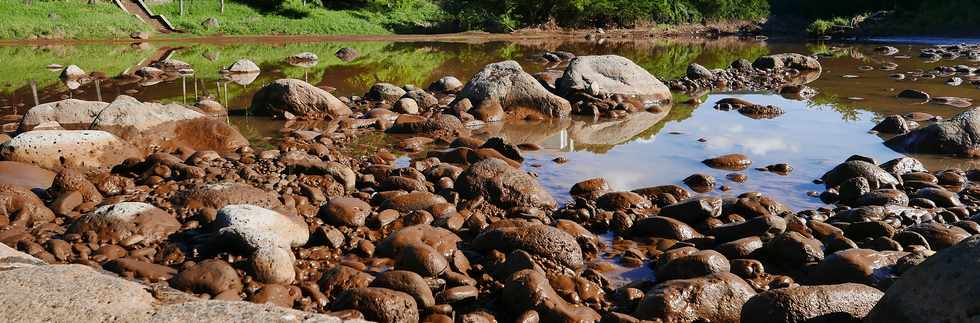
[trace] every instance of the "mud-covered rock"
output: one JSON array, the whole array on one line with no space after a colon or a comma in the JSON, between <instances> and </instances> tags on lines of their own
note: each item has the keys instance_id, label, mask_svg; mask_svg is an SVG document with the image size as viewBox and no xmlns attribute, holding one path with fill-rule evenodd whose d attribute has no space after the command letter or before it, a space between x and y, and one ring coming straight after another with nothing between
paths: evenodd
<instances>
[{"instance_id":1,"label":"mud-covered rock","mask_svg":"<svg viewBox=\"0 0 980 323\"><path fill-rule=\"evenodd\" d=\"M174 216L150 204L137 202L122 202L115 204L102 206L82 216L69 227L68 232L82 234L88 231L96 232L100 240L119 242L129 239L135 236L139 236L143 242L148 244L163 240L180 229L181 225Z\"/></svg>"},{"instance_id":2,"label":"mud-covered rock","mask_svg":"<svg viewBox=\"0 0 980 323\"><path fill-rule=\"evenodd\" d=\"M659 319L665 322L696 322L700 319L712 322L740 322L742 305L756 294L750 285L736 275L727 272L713 274L697 278L672 280L657 285L648 291L633 315L638 319L654 320Z\"/></svg>"},{"instance_id":3,"label":"mud-covered rock","mask_svg":"<svg viewBox=\"0 0 980 323\"><path fill-rule=\"evenodd\" d=\"M296 116L312 119L323 119L328 118L333 119L351 115L351 109L345 104L328 92L303 81L295 79L279 79L265 86L254 95L252 100L251 109L257 113L266 115L281 116L286 112L290 113Z\"/></svg>"},{"instance_id":4,"label":"mud-covered rock","mask_svg":"<svg viewBox=\"0 0 980 323\"><path fill-rule=\"evenodd\" d=\"M771 290L757 295L748 300L742 308L741 322L747 322L800 323L804 322L813 323L860 322L867 315L882 296L882 292L874 288L863 284L846 283L835 285L801 286Z\"/></svg>"},{"instance_id":5,"label":"mud-covered rock","mask_svg":"<svg viewBox=\"0 0 980 323\"><path fill-rule=\"evenodd\" d=\"M457 190L466 198L482 197L488 201L502 208L525 207L554 208L558 203L545 188L533 177L521 169L513 168L503 160L491 158L473 164L460 175L456 183Z\"/></svg>"}]
</instances>

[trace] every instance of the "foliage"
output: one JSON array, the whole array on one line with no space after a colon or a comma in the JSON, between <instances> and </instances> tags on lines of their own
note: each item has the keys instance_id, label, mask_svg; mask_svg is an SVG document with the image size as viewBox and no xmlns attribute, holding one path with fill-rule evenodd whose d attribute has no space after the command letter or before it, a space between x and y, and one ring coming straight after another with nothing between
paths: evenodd
<instances>
[{"instance_id":1,"label":"foliage","mask_svg":"<svg viewBox=\"0 0 980 323\"><path fill-rule=\"evenodd\" d=\"M756 19L764 17L768 14L768 0L550 0L534 1L512 0L457 0L444 2L445 9L463 29L496 29L509 30L555 22L565 27L629 27L645 22L688 23L709 20L740 19Z\"/></svg>"},{"instance_id":2,"label":"foliage","mask_svg":"<svg viewBox=\"0 0 980 323\"><path fill-rule=\"evenodd\" d=\"M25 4L24 0L0 0L0 39L57 38L63 39L120 38L128 38L130 33L140 31L148 31L149 27L142 23L135 17L127 14L109 2L97 2L89 4L85 1L44 1L36 0L29 4Z\"/></svg>"}]
</instances>

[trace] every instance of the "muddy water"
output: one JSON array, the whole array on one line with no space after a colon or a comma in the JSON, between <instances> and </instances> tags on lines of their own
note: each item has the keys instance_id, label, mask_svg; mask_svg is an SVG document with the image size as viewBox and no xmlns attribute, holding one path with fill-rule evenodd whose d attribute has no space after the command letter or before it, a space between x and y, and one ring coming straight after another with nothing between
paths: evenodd
<instances>
[{"instance_id":1,"label":"muddy water","mask_svg":"<svg viewBox=\"0 0 980 323\"><path fill-rule=\"evenodd\" d=\"M824 68L822 76L810 85L820 93L812 99L802 101L764 93L716 93L704 96L702 105L674 105L665 118L640 113L623 120L577 119L536 123L513 123L493 125L477 131L485 136L502 135L517 143L532 142L542 145L544 150L526 153L529 161L525 163L556 196L567 200L567 189L576 182L593 177L605 177L617 190L680 182L684 177L697 172L713 175L731 191L708 193L723 195L754 191L768 192L796 210L823 205L805 192L821 190L811 181L855 152L884 160L900 156L882 145L882 138L867 131L882 117L895 113L922 112L948 117L963 109L948 106L900 101L894 96L903 89L921 89L934 95L978 99L980 91L967 81L959 87L944 85L945 78L893 81L890 74L930 70L940 65L979 65L966 60L925 62L916 56L921 45L904 44L901 40L890 42L901 50L899 56L884 57L874 53L872 44L809 44L727 40L712 41L674 41L544 42L539 40L523 42L277 42L165 43L45 46L17 45L0 46L0 117L5 124L34 105L30 82L39 86L38 100L43 103L69 98L110 101L121 93L146 101L192 103L197 96L212 95L234 111L229 120L258 146L272 146L283 123L247 115L250 98L263 84L285 77L304 79L316 85L333 88L336 96L361 95L375 82L424 86L444 75L453 75L465 80L487 63L509 59L517 60L531 73L555 67L534 56L545 50L564 50L579 54L617 54L628 57L662 79L681 77L688 64L696 62L711 68L726 66L738 57L750 59L770 53L795 52L820 55ZM110 77L131 73L141 66L166 56L193 64L196 74L154 85L110 79L71 91L57 81L58 70L45 69L50 64L75 64L88 71L100 71ZM724 179L731 171L711 170L699 162L704 159L737 151L753 159L753 168L775 163L789 163L795 170L786 176L750 169L743 172L750 178L743 184ZM732 96L782 107L787 113L775 119L757 120L712 108L714 101ZM217 71L242 57L255 61L264 70L255 80L224 80ZM971 161L940 156L918 156L933 170L949 167L979 167ZM312 52L322 57L317 65L304 67L287 65L283 58L301 52ZM347 63L332 55L342 47L355 48L362 56ZM365 139L365 148L392 142L380 136ZM894 72L880 69L889 63L899 64ZM560 165L551 161L560 155L569 161Z\"/></svg>"}]
</instances>

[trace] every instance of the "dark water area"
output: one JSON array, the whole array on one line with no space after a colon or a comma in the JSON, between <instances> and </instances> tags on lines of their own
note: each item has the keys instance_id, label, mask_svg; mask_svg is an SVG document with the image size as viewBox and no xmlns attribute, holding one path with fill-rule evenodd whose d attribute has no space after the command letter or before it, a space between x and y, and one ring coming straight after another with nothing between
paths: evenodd
<instances>
[{"instance_id":1,"label":"dark water area","mask_svg":"<svg viewBox=\"0 0 980 323\"><path fill-rule=\"evenodd\" d=\"M515 143L537 143L544 149L526 153L525 169L533 172L561 200L568 200L568 190L574 183L593 177L605 177L617 191L675 183L696 172L714 176L731 191L707 193L715 195L735 195L752 190L769 194L796 210L825 206L806 192L823 190L812 181L854 153L884 161L901 155L882 145L883 138L869 132L876 122L889 115L920 111L947 118L965 109L950 106L897 100L896 94L905 89L919 89L933 95L976 99L980 93L967 75L960 86L945 85L947 77L892 79L891 74L930 71L939 66L980 65L966 59L926 62L918 57L921 41L888 40L901 51L895 56L876 55L873 44L805 44L724 39L709 41L684 41L576 42L535 40L524 42L318 42L167 43L43 46L19 45L0 46L0 123L13 123L34 104L30 83L37 82L39 103L71 98L109 101L123 93L144 101L192 104L197 96L212 95L234 113L229 119L257 147L272 147L284 122L246 115L252 95L267 83L280 78L297 78L332 90L336 96L362 95L376 82L424 86L447 74L465 81L486 64L506 60L516 60L530 73L557 67L540 58L542 51L564 50L580 55L616 54L628 57L664 81L683 76L690 62L713 68L722 68L738 58L752 59L767 54L790 52L818 55L823 66L822 76L808 85L820 93L809 100L797 100L770 93L712 93L704 96L700 105L675 104L664 118L643 112L618 120L575 119L494 124L474 131L479 136L503 136ZM154 84L142 84L113 77L132 73L139 68L164 57L191 63L195 74ZM775 119L752 119L735 112L712 109L715 101L728 97L739 97L755 103L782 107L787 113ZM744 184L726 180L727 171L710 169L699 161L727 153L743 153L753 160L752 168L741 172L749 176ZM58 78L59 69L47 69L48 64L77 65L88 72L99 71L111 78L70 91ZM218 71L243 57L256 62L263 71L256 79L224 80ZM950 167L977 168L980 163L949 157L917 155L931 171ZM303 67L286 64L285 57L302 52L313 52L321 58L316 65ZM789 163L795 170L785 176L753 169L776 163ZM356 49L361 56L348 63L332 55L344 46ZM364 148L389 145L394 141L381 135L365 139ZM569 162L560 164L551 159L564 156ZM687 99L678 95L677 103ZM403 166L410 156L401 159Z\"/></svg>"}]
</instances>

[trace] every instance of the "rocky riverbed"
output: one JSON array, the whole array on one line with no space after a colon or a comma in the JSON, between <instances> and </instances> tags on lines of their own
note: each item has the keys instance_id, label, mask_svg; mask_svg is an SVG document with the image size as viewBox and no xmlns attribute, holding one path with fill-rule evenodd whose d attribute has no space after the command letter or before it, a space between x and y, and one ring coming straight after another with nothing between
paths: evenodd
<instances>
[{"instance_id":1,"label":"rocky riverbed","mask_svg":"<svg viewBox=\"0 0 980 323\"><path fill-rule=\"evenodd\" d=\"M577 142L617 142L619 135L660 121L685 100L698 101L702 92L768 91L805 99L816 94L808 85L826 71L816 56L787 53L737 60L721 70L691 64L683 77L664 82L628 58L615 55L584 55L555 51L540 56L557 67L531 74L514 60L488 64L465 81L446 75L424 88L376 83L361 96L339 96L299 79L279 79L262 86L250 100L250 113L284 121L276 147L258 148L225 120L229 111L213 98L200 97L194 105L147 103L123 94L108 102L67 99L29 108L0 142L0 314L15 321L184 321L575 322L958 322L972 319L971 287L980 281L972 269L979 259L980 170L952 168L930 169L912 156L879 161L860 152L823 169L811 194L826 206L797 210L780 202L789 197L755 192L718 195L747 180L747 169L783 177L797 171L791 163L754 163L750 154L728 153L705 157L702 172L686 174L682 185L669 183L618 190L606 178L594 177L563 188L561 198L541 183L529 154L543 148L525 135L550 131L487 131L502 122L565 123ZM871 131L888 136L887 145L900 152L978 157L980 112L966 109L947 120L921 114L889 116ZM787 109L742 98L726 98L710 103L718 110L757 120L779 119ZM174 80L194 69L182 61L162 60L129 76L141 82ZM259 65L239 60L223 71L229 78L254 81ZM923 58L971 56L975 46L954 46L923 50ZM70 65L60 75L66 84L81 85L99 78ZM392 140L385 148L358 149L362 139L380 134ZM904 100L966 102L913 91L900 93ZM290 56L290 62L315 61L317 56L306 53ZM584 116L612 123L581 124L570 121ZM567 163L561 156L547 163Z\"/></svg>"}]
</instances>

